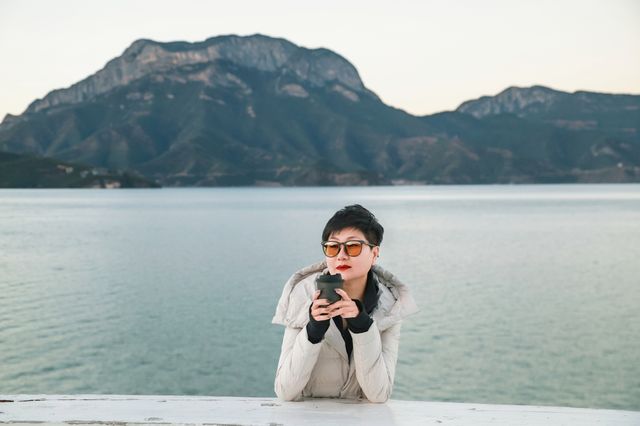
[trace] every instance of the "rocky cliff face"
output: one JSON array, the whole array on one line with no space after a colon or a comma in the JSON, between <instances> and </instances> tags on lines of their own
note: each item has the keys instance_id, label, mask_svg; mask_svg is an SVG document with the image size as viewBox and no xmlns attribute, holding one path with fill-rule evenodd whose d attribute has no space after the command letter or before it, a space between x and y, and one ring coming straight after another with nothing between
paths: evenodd
<instances>
[{"instance_id":1,"label":"rocky cliff face","mask_svg":"<svg viewBox=\"0 0 640 426\"><path fill-rule=\"evenodd\" d=\"M139 40L133 43L121 56L110 61L104 68L93 75L68 88L53 91L43 99L34 101L25 112L34 113L60 105L80 103L149 75L165 72L183 67L187 65L212 64L218 61L226 61L243 67L270 72L279 72L283 75L292 75L312 86L319 87L331 82L337 82L355 92L367 92L354 66L342 57L326 49L309 49L301 48L285 40L256 35L247 37L231 36L215 37L199 43L161 43L149 40ZM219 76L213 68L198 77L211 86L225 80L225 76Z\"/></svg>"}]
</instances>

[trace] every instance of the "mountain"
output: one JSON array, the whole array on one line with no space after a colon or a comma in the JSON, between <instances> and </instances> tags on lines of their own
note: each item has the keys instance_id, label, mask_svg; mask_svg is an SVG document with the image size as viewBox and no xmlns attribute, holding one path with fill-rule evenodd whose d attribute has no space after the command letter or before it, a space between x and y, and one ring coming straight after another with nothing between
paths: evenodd
<instances>
[{"instance_id":1,"label":"mountain","mask_svg":"<svg viewBox=\"0 0 640 426\"><path fill-rule=\"evenodd\" d=\"M33 102L21 116L7 116L0 126L0 150L44 156L105 168L134 171L168 186L258 185L368 185L398 183L616 182L640 181L640 142L638 138L640 96L578 92L571 94L542 87L510 88L500 94L464 103L456 111L417 117L384 104L375 93L364 86L355 67L344 58L328 49L305 49L286 40L259 35L216 37L196 43L138 40L99 71L68 88L56 90Z\"/></svg>"},{"instance_id":2,"label":"mountain","mask_svg":"<svg viewBox=\"0 0 640 426\"><path fill-rule=\"evenodd\" d=\"M512 114L534 121L550 124L556 127L572 130L592 130L604 132L612 136L627 138L634 141L640 141L640 133L637 129L640 125L640 95L624 95L608 94L580 91L569 93L556 90L541 86L534 86L529 88L510 87L494 97L486 96L478 99L465 102L457 108L457 111L469 114L479 118L502 114Z\"/></svg>"},{"instance_id":3,"label":"mountain","mask_svg":"<svg viewBox=\"0 0 640 426\"><path fill-rule=\"evenodd\" d=\"M464 102L456 111L472 115L485 125L484 129L477 127L465 136L470 145L474 139L478 145L501 149L505 148L519 159L544 159L551 172L551 182L561 178L563 172L567 181L621 182L637 181L640 162L640 95L617 95L582 91L568 93L541 86L535 86L528 88L510 87L497 95ZM540 170L539 178L546 172Z\"/></svg>"}]
</instances>

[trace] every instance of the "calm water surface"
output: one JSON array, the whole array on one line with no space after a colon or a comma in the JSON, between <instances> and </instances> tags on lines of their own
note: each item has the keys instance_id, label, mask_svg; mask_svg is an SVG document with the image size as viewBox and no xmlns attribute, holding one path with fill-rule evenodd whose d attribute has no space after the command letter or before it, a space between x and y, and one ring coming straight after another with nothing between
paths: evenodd
<instances>
[{"instance_id":1,"label":"calm water surface","mask_svg":"<svg viewBox=\"0 0 640 426\"><path fill-rule=\"evenodd\" d=\"M0 393L49 393L178 394L245 396L273 396L273 381L283 329L270 323L283 284L294 270L321 259L319 240L323 225L336 209L356 201L371 209L387 229L379 262L411 286L421 311L404 322L393 399L403 399L640 409L640 185L546 185L542 186L478 186L339 188L102 190L0 190Z\"/></svg>"}]
</instances>

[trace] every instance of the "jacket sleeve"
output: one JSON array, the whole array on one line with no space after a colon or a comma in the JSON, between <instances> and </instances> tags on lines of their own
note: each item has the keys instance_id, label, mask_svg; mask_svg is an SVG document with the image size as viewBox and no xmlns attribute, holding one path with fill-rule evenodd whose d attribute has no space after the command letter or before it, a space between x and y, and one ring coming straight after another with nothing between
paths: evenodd
<instances>
[{"instance_id":1,"label":"jacket sleeve","mask_svg":"<svg viewBox=\"0 0 640 426\"><path fill-rule=\"evenodd\" d=\"M353 342L353 354L355 365L356 377L367 399L372 402L385 402L389 399L393 387L398 351L401 321L380 333L375 321L365 333L351 333Z\"/></svg>"},{"instance_id":2,"label":"jacket sleeve","mask_svg":"<svg viewBox=\"0 0 640 426\"><path fill-rule=\"evenodd\" d=\"M283 339L282 347L275 379L274 389L277 396L281 399L287 401L293 401L301 398L303 389L307 383L318 358L322 344L318 343L314 344L309 341L307 334L306 327L301 328L286 327Z\"/></svg>"}]
</instances>

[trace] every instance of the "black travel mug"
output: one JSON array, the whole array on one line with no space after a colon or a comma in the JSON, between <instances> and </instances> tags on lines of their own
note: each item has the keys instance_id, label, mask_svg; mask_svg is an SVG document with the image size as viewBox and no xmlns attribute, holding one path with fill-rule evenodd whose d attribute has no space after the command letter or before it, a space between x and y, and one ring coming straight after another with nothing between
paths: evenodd
<instances>
[{"instance_id":1,"label":"black travel mug","mask_svg":"<svg viewBox=\"0 0 640 426\"><path fill-rule=\"evenodd\" d=\"M316 289L320 290L321 292L318 299L327 299L330 304L341 300L341 296L334 290L338 288L343 289L343 280L341 275L342 274L338 273L334 275L326 274L321 274L317 276L315 281L316 285Z\"/></svg>"}]
</instances>

